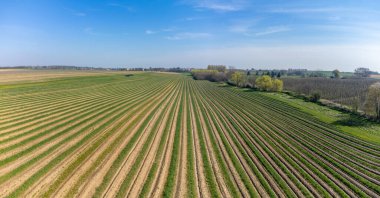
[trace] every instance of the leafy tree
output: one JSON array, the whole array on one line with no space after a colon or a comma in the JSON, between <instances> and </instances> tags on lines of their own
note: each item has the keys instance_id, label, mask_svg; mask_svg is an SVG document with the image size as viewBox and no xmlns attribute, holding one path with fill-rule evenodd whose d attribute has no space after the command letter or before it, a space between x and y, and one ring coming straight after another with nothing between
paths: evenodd
<instances>
[{"instance_id":1,"label":"leafy tree","mask_svg":"<svg viewBox=\"0 0 380 198\"><path fill-rule=\"evenodd\" d=\"M372 114L376 115L376 118L380 120L380 82L377 82L369 87L366 103L365 105L366 111L368 114Z\"/></svg>"},{"instance_id":2,"label":"leafy tree","mask_svg":"<svg viewBox=\"0 0 380 198\"><path fill-rule=\"evenodd\" d=\"M272 79L271 77L267 75L263 75L263 76L257 78L255 83L256 83L257 88L259 88L261 90L267 91L272 89L273 85Z\"/></svg>"},{"instance_id":3,"label":"leafy tree","mask_svg":"<svg viewBox=\"0 0 380 198\"><path fill-rule=\"evenodd\" d=\"M311 94L310 99L311 102L318 102L319 101L321 97L320 93L316 92L315 92Z\"/></svg>"},{"instance_id":4,"label":"leafy tree","mask_svg":"<svg viewBox=\"0 0 380 198\"><path fill-rule=\"evenodd\" d=\"M277 78L281 78L281 72L278 72L277 74Z\"/></svg>"},{"instance_id":5,"label":"leafy tree","mask_svg":"<svg viewBox=\"0 0 380 198\"><path fill-rule=\"evenodd\" d=\"M341 77L340 72L340 71L336 69L334 70L333 70L332 74L333 72L333 77L339 79Z\"/></svg>"},{"instance_id":6,"label":"leafy tree","mask_svg":"<svg viewBox=\"0 0 380 198\"><path fill-rule=\"evenodd\" d=\"M283 81L278 79L274 79L273 81L273 85L272 90L274 91L281 92L283 89Z\"/></svg>"},{"instance_id":7,"label":"leafy tree","mask_svg":"<svg viewBox=\"0 0 380 198\"><path fill-rule=\"evenodd\" d=\"M236 86L240 87L243 86L244 86L245 82L245 78L243 77L247 76L242 72L234 72L231 77L232 82L234 82Z\"/></svg>"}]
</instances>

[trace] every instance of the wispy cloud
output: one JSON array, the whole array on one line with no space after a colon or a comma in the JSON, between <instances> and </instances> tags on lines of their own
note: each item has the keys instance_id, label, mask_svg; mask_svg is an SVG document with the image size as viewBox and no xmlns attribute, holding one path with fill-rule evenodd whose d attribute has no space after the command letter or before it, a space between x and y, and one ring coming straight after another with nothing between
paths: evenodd
<instances>
[{"instance_id":1,"label":"wispy cloud","mask_svg":"<svg viewBox=\"0 0 380 198\"><path fill-rule=\"evenodd\" d=\"M187 17L182 20L186 21L193 21L202 19L204 17Z\"/></svg>"},{"instance_id":2,"label":"wispy cloud","mask_svg":"<svg viewBox=\"0 0 380 198\"><path fill-rule=\"evenodd\" d=\"M189 1L184 1L188 4L190 4L195 8L200 10L204 9L211 10L219 12L231 12L236 11L243 10L247 4L247 1L245 0L191 0Z\"/></svg>"},{"instance_id":3,"label":"wispy cloud","mask_svg":"<svg viewBox=\"0 0 380 198\"><path fill-rule=\"evenodd\" d=\"M178 28L172 27L168 28L165 28L160 31L164 32L171 32L176 30Z\"/></svg>"},{"instance_id":4,"label":"wispy cloud","mask_svg":"<svg viewBox=\"0 0 380 198\"><path fill-rule=\"evenodd\" d=\"M75 13L74 14L74 15L82 17L87 16L87 14L83 12L77 12Z\"/></svg>"},{"instance_id":5,"label":"wispy cloud","mask_svg":"<svg viewBox=\"0 0 380 198\"><path fill-rule=\"evenodd\" d=\"M157 32L150 30L146 30L145 33L145 34L149 35L154 34Z\"/></svg>"},{"instance_id":6,"label":"wispy cloud","mask_svg":"<svg viewBox=\"0 0 380 198\"><path fill-rule=\"evenodd\" d=\"M321 7L319 8L277 8L269 10L269 12L276 13L294 14L312 13L329 13L341 11L346 10L342 8L328 7Z\"/></svg>"},{"instance_id":7,"label":"wispy cloud","mask_svg":"<svg viewBox=\"0 0 380 198\"><path fill-rule=\"evenodd\" d=\"M99 33L95 32L93 28L91 27L87 27L83 29L83 31L85 34L92 35L99 35Z\"/></svg>"},{"instance_id":8,"label":"wispy cloud","mask_svg":"<svg viewBox=\"0 0 380 198\"><path fill-rule=\"evenodd\" d=\"M158 30L149 30L151 29L145 30L145 34L149 35L156 34L164 32L172 32L176 30L176 28L174 27L168 27L170 28L165 28Z\"/></svg>"},{"instance_id":9,"label":"wispy cloud","mask_svg":"<svg viewBox=\"0 0 380 198\"><path fill-rule=\"evenodd\" d=\"M246 36L263 36L277 33L291 31L291 28L287 26L283 25L284 26L271 26L263 29L262 27L258 26L259 19L255 20L246 20L234 22L236 23L231 26L228 29L230 32L242 34ZM261 31L259 30L262 29Z\"/></svg>"},{"instance_id":10,"label":"wispy cloud","mask_svg":"<svg viewBox=\"0 0 380 198\"><path fill-rule=\"evenodd\" d=\"M183 64L194 65L206 65L212 63L219 63L227 65L239 65L240 67L251 68L252 65L260 69L268 69L259 66L266 65L272 68L281 69L293 68L295 65L303 68L312 69L317 69L332 70L331 65L335 65L339 70L346 71L353 71L357 65L376 65L370 68L380 71L378 55L380 52L380 47L375 43L370 45L309 45L263 46L246 46L224 47L199 49L186 51L177 51L165 57L169 63L173 61L173 57ZM158 59L163 57L157 57Z\"/></svg>"},{"instance_id":11,"label":"wispy cloud","mask_svg":"<svg viewBox=\"0 0 380 198\"><path fill-rule=\"evenodd\" d=\"M112 7L116 7L124 9L131 12L134 11L135 11L133 7L125 4L117 3L108 3L107 5Z\"/></svg>"},{"instance_id":12,"label":"wispy cloud","mask_svg":"<svg viewBox=\"0 0 380 198\"><path fill-rule=\"evenodd\" d=\"M291 28L290 28L286 26L277 26L273 27L270 27L265 30L260 32L257 32L253 35L258 36L262 36L278 33L284 32L291 31Z\"/></svg>"},{"instance_id":13,"label":"wispy cloud","mask_svg":"<svg viewBox=\"0 0 380 198\"><path fill-rule=\"evenodd\" d=\"M88 15L84 12L80 11L78 11L73 9L67 8L63 8L66 10L72 15L80 17L84 17Z\"/></svg>"},{"instance_id":14,"label":"wispy cloud","mask_svg":"<svg viewBox=\"0 0 380 198\"><path fill-rule=\"evenodd\" d=\"M242 20L236 21L230 26L228 30L231 32L237 33L248 34L251 32L252 32L252 28L257 24L259 20L257 19L253 19L255 20Z\"/></svg>"},{"instance_id":15,"label":"wispy cloud","mask_svg":"<svg viewBox=\"0 0 380 198\"><path fill-rule=\"evenodd\" d=\"M194 39L202 39L211 38L212 36L212 34L208 33L199 33L189 32L185 32L183 33L179 33L172 36L165 37L167 38L165 39L172 40L177 40Z\"/></svg>"},{"instance_id":16,"label":"wispy cloud","mask_svg":"<svg viewBox=\"0 0 380 198\"><path fill-rule=\"evenodd\" d=\"M380 23L378 22L344 22L346 23L333 24L329 24L311 25L307 27L312 29L312 30L330 33L331 35L332 33L339 34L342 38L345 36L351 39L354 39L355 37L362 38L362 40L376 40L380 39Z\"/></svg>"}]
</instances>

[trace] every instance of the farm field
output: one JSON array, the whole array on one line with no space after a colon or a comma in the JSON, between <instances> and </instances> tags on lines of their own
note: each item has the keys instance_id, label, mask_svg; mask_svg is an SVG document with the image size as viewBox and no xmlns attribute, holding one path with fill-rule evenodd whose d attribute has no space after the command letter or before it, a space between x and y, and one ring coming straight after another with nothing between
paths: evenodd
<instances>
[{"instance_id":1,"label":"farm field","mask_svg":"<svg viewBox=\"0 0 380 198\"><path fill-rule=\"evenodd\" d=\"M115 71L110 71L88 70L83 71L71 70L43 70L21 69L4 69L0 68L0 85L4 85L9 84L25 82L40 82L56 78L72 77L79 76L91 76L115 74L119 72Z\"/></svg>"},{"instance_id":2,"label":"farm field","mask_svg":"<svg viewBox=\"0 0 380 198\"><path fill-rule=\"evenodd\" d=\"M136 73L132 75L116 73L104 75L89 75L52 79L42 82L25 82L0 86L0 197L7 197L380 197L380 143L367 141L345 132L330 123L326 122L276 97L204 81L195 81L191 77L181 74L153 73Z\"/></svg>"}]
</instances>

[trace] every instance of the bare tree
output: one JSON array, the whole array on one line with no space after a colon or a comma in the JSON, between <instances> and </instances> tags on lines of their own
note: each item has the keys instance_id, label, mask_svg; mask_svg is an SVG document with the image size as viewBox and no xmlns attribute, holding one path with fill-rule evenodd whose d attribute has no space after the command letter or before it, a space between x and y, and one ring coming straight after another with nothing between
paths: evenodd
<instances>
[{"instance_id":1,"label":"bare tree","mask_svg":"<svg viewBox=\"0 0 380 198\"><path fill-rule=\"evenodd\" d=\"M376 118L380 120L380 82L377 82L369 87L368 92L366 103L366 112L369 114L373 114L377 117Z\"/></svg>"},{"instance_id":2,"label":"bare tree","mask_svg":"<svg viewBox=\"0 0 380 198\"><path fill-rule=\"evenodd\" d=\"M371 74L371 72L369 68L359 68L355 69L355 75L359 77L369 77Z\"/></svg>"}]
</instances>

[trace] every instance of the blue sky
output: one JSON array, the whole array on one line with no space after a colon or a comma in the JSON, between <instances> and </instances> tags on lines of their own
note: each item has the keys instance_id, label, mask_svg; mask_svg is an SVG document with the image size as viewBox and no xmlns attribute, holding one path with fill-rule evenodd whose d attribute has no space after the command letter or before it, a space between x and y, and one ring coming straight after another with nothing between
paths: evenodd
<instances>
[{"instance_id":1,"label":"blue sky","mask_svg":"<svg viewBox=\"0 0 380 198\"><path fill-rule=\"evenodd\" d=\"M380 71L380 1L376 0L216 0L134 0L126 1L62 0L1 0L0 5L0 66L17 65L66 65L122 67L153 66L171 67L175 66L204 67L210 64L222 64L245 68L277 68L340 69L348 72L359 66L365 66Z\"/></svg>"}]
</instances>

